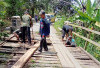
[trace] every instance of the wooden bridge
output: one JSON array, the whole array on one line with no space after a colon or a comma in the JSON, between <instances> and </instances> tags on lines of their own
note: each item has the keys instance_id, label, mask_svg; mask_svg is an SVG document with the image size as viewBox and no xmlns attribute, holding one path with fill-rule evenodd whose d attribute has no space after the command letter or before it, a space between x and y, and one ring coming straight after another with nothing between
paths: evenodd
<instances>
[{"instance_id":1,"label":"wooden bridge","mask_svg":"<svg viewBox=\"0 0 100 68\"><path fill-rule=\"evenodd\" d=\"M38 41L40 41L40 37L37 33L38 30L36 29L39 29L39 24L37 24L35 23L33 28L34 32L35 40L32 40L35 44L31 46L27 45L28 44L24 45L20 43L17 43L17 41L13 39L9 39L11 40L10 42L6 42L2 44L0 48L0 52L4 53L8 53L13 56L11 59L9 59L7 64L8 66L4 68L100 68L100 62L97 60L91 55L87 52L85 50L87 46L88 45L83 45L85 46L84 49L80 47L65 47L64 42L62 42L59 36L58 34L57 36L57 31L55 30L53 26L51 26L51 33L50 38L47 38L48 45L49 51L45 52L44 50L43 53L38 53L38 50L40 42ZM89 37L86 37L88 38L82 36L75 32L73 32L73 34L87 41L86 43L89 42L96 46L100 47L100 44L89 39ZM99 35L100 35L100 32L99 32L92 30L89 29L84 27L71 24L68 24L74 27L83 29L89 32L90 34L91 32ZM1 57L0 59L1 61ZM14 42L11 42L12 41Z\"/></svg>"}]
</instances>

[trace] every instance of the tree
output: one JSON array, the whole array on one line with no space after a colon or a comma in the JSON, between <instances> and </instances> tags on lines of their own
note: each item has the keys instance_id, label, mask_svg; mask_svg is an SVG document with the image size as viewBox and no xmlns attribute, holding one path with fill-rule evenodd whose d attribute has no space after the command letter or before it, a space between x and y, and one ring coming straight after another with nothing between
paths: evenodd
<instances>
[{"instance_id":1,"label":"tree","mask_svg":"<svg viewBox=\"0 0 100 68\"><path fill-rule=\"evenodd\" d=\"M10 6L8 4L2 0L0 2L0 18L4 18L6 13L6 7Z\"/></svg>"},{"instance_id":2,"label":"tree","mask_svg":"<svg viewBox=\"0 0 100 68\"><path fill-rule=\"evenodd\" d=\"M74 9L78 12L79 16L79 18L78 19L84 22L86 27L92 27L90 26L94 27L96 21L99 22L100 22L100 9L96 8L96 7L98 3L95 1L92 5L91 0L87 0L86 2L85 0L85 5L83 6L86 6L86 10L84 11L80 10L82 9L76 9L74 6Z\"/></svg>"},{"instance_id":3,"label":"tree","mask_svg":"<svg viewBox=\"0 0 100 68\"><path fill-rule=\"evenodd\" d=\"M7 9L7 16L9 17L17 15L20 15L21 16L23 12L23 8L25 3L24 0L5 0L5 3L6 1L9 5L9 7Z\"/></svg>"},{"instance_id":4,"label":"tree","mask_svg":"<svg viewBox=\"0 0 100 68\"><path fill-rule=\"evenodd\" d=\"M62 12L60 13L61 15L65 15L65 17L68 12L69 15L73 13L73 10L71 6L72 4L72 0L60 0L62 1L58 1L56 4L55 6L54 4L54 7L55 11L59 11L58 10ZM62 13L63 11L63 14ZM71 12L71 13L70 14L70 12Z\"/></svg>"},{"instance_id":5,"label":"tree","mask_svg":"<svg viewBox=\"0 0 100 68\"><path fill-rule=\"evenodd\" d=\"M30 6L29 4L30 8L32 17L34 17L34 13L37 1L36 3L36 0L29 0L29 2Z\"/></svg>"}]
</instances>

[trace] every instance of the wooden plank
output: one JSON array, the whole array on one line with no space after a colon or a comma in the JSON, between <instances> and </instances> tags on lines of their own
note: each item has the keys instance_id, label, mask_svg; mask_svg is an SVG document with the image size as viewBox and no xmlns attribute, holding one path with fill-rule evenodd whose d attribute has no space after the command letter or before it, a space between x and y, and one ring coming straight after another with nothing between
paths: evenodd
<instances>
[{"instance_id":1,"label":"wooden plank","mask_svg":"<svg viewBox=\"0 0 100 68\"><path fill-rule=\"evenodd\" d=\"M7 41L2 41L4 42L0 43L0 47L4 45ZM14 36L10 35L12 36L9 36L8 40L12 39Z\"/></svg>"},{"instance_id":2,"label":"wooden plank","mask_svg":"<svg viewBox=\"0 0 100 68\"><path fill-rule=\"evenodd\" d=\"M91 40L80 35L78 33L72 32L72 33L81 38L97 46L100 47L100 44Z\"/></svg>"},{"instance_id":3,"label":"wooden plank","mask_svg":"<svg viewBox=\"0 0 100 68\"><path fill-rule=\"evenodd\" d=\"M56 38L55 31L54 31L53 27L51 29L53 30L51 30L51 36L50 36L50 39L52 41L52 44L53 44L54 48L56 50L58 58L58 56L63 68L70 67L70 68L74 68L73 63L71 63L71 61L69 59L66 55L65 52L61 51L61 49L58 49L62 47L57 47L61 45L59 43L57 44L57 41L59 42L59 40ZM66 56L66 57L65 56Z\"/></svg>"},{"instance_id":4,"label":"wooden plank","mask_svg":"<svg viewBox=\"0 0 100 68\"><path fill-rule=\"evenodd\" d=\"M74 64L75 68L83 68L81 66L76 60L73 56L69 51L68 48L63 45L61 46L61 43L60 45L61 47L59 48L63 48L61 49L65 52L62 53L66 52L64 53L68 56L65 56L65 58L68 57L70 61Z\"/></svg>"},{"instance_id":5,"label":"wooden plank","mask_svg":"<svg viewBox=\"0 0 100 68\"><path fill-rule=\"evenodd\" d=\"M62 47L61 45L61 43L60 45L61 47L60 48L62 48L63 54L65 51L66 56L64 56L65 58L68 57L68 58L72 63L73 65L74 63L75 68L82 68L80 65L75 59L69 51L68 52L67 46L66 48L63 44ZM69 62L68 60L67 62Z\"/></svg>"},{"instance_id":6,"label":"wooden plank","mask_svg":"<svg viewBox=\"0 0 100 68\"><path fill-rule=\"evenodd\" d=\"M37 43L33 46L37 46L37 48L33 48L29 49L18 61L10 68L22 68L25 64L35 52L38 48L40 44L40 42Z\"/></svg>"},{"instance_id":7,"label":"wooden plank","mask_svg":"<svg viewBox=\"0 0 100 68\"><path fill-rule=\"evenodd\" d=\"M76 68L82 68L80 64L78 62L68 50L66 46L66 53L68 56L68 58L69 56L71 61L72 61Z\"/></svg>"},{"instance_id":8,"label":"wooden plank","mask_svg":"<svg viewBox=\"0 0 100 68\"><path fill-rule=\"evenodd\" d=\"M67 24L69 25L80 28L93 33L100 35L100 32L93 30L80 26L72 24Z\"/></svg>"},{"instance_id":9,"label":"wooden plank","mask_svg":"<svg viewBox=\"0 0 100 68\"><path fill-rule=\"evenodd\" d=\"M16 43L5 43L5 44L1 46L6 47L13 47L17 48L21 46L20 44Z\"/></svg>"},{"instance_id":10,"label":"wooden plank","mask_svg":"<svg viewBox=\"0 0 100 68\"><path fill-rule=\"evenodd\" d=\"M0 46L1 46L6 42L4 41L2 42L0 42Z\"/></svg>"},{"instance_id":11,"label":"wooden plank","mask_svg":"<svg viewBox=\"0 0 100 68\"><path fill-rule=\"evenodd\" d=\"M52 41L54 47L57 52L57 54L60 60L63 67L63 68L67 68L69 64L69 68L82 68L80 65L71 54L68 50L67 48L66 50L66 47L64 45L56 35L55 36L56 31L54 31L55 29L54 30L52 26L51 30L52 28L51 32L52 30L51 35L50 37ZM73 67L73 65L74 65L74 66Z\"/></svg>"},{"instance_id":12,"label":"wooden plank","mask_svg":"<svg viewBox=\"0 0 100 68\"><path fill-rule=\"evenodd\" d=\"M59 54L61 53L58 48L58 46L53 44L55 51L56 49L57 55L59 58L62 65L62 67L66 67L66 63L62 55L63 54ZM50 38L52 41L51 35ZM66 58L67 58L67 57L66 56Z\"/></svg>"},{"instance_id":13,"label":"wooden plank","mask_svg":"<svg viewBox=\"0 0 100 68\"><path fill-rule=\"evenodd\" d=\"M82 50L80 47L77 47L78 49L74 49L72 48L71 51L77 50L77 51L81 51L80 54L76 53L75 55L73 55L75 58L80 64L81 66L85 68L88 68L88 67L90 64L93 64L93 66L92 66L93 68L97 68L100 67L99 65L95 63L95 61L93 61L91 57L88 56L84 49ZM85 67L83 65L87 65ZM82 54L85 54L84 56ZM88 61L91 61L91 62L88 62ZM82 62L80 62L81 60ZM85 56L85 55L87 55ZM84 50L84 51L83 51Z\"/></svg>"},{"instance_id":14,"label":"wooden plank","mask_svg":"<svg viewBox=\"0 0 100 68\"><path fill-rule=\"evenodd\" d=\"M96 59L90 54L81 47L79 48L88 55L95 63L99 65L100 68L100 62Z\"/></svg>"}]
</instances>

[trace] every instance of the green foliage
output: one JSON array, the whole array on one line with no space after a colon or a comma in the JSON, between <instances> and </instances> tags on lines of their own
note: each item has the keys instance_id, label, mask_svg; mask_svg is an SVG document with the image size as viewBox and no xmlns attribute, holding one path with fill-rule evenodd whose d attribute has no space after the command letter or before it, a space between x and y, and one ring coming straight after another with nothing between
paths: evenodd
<instances>
[{"instance_id":1,"label":"green foliage","mask_svg":"<svg viewBox=\"0 0 100 68\"><path fill-rule=\"evenodd\" d=\"M75 37L76 42L77 46L84 47L85 42L86 41L78 37Z\"/></svg>"},{"instance_id":2,"label":"green foliage","mask_svg":"<svg viewBox=\"0 0 100 68\"><path fill-rule=\"evenodd\" d=\"M6 8L10 5L2 0L0 2L0 18L4 18L6 15L5 16L6 12Z\"/></svg>"},{"instance_id":3,"label":"green foliage","mask_svg":"<svg viewBox=\"0 0 100 68\"><path fill-rule=\"evenodd\" d=\"M91 16L92 12L92 6L91 8L92 4L91 6L91 0L87 0L86 9L88 15Z\"/></svg>"},{"instance_id":4,"label":"green foliage","mask_svg":"<svg viewBox=\"0 0 100 68\"><path fill-rule=\"evenodd\" d=\"M83 18L81 19L87 21L92 21L92 19L89 15L88 17L88 14L81 12L83 11L78 11L78 13L79 13L81 18L79 19Z\"/></svg>"},{"instance_id":5,"label":"green foliage","mask_svg":"<svg viewBox=\"0 0 100 68\"><path fill-rule=\"evenodd\" d=\"M24 0L5 0L5 3L6 1L9 5L7 9L7 16L9 17L17 15L21 15L20 16L22 15L24 11L23 6L24 8Z\"/></svg>"},{"instance_id":6,"label":"green foliage","mask_svg":"<svg viewBox=\"0 0 100 68\"><path fill-rule=\"evenodd\" d=\"M0 39L2 39L2 37L8 37L8 33L4 32L1 32L0 35Z\"/></svg>"},{"instance_id":7,"label":"green foliage","mask_svg":"<svg viewBox=\"0 0 100 68\"><path fill-rule=\"evenodd\" d=\"M95 0L92 6L92 9L95 9L97 5L97 1Z\"/></svg>"},{"instance_id":8,"label":"green foliage","mask_svg":"<svg viewBox=\"0 0 100 68\"><path fill-rule=\"evenodd\" d=\"M7 32L4 31L4 30L7 25L7 23L1 20L0 21L0 41L2 37L7 37L8 36Z\"/></svg>"},{"instance_id":9,"label":"green foliage","mask_svg":"<svg viewBox=\"0 0 100 68\"><path fill-rule=\"evenodd\" d=\"M80 17L76 18L84 22L85 22L85 26L89 27L92 25L96 25L95 24L96 21L100 22L100 10L98 9L97 11L95 10L96 8L97 1L94 2L92 6L91 1L92 0L87 0L86 3L86 11L84 12L78 8L73 6L74 9L78 12L79 16ZM87 25L88 23L88 26ZM95 26L93 26L93 27L94 27Z\"/></svg>"},{"instance_id":10,"label":"green foliage","mask_svg":"<svg viewBox=\"0 0 100 68\"><path fill-rule=\"evenodd\" d=\"M57 28L55 29L59 31L58 27L62 28L64 24L64 21L66 21L66 18L64 17L62 17L62 19L55 22L54 25L55 28Z\"/></svg>"},{"instance_id":11,"label":"green foliage","mask_svg":"<svg viewBox=\"0 0 100 68\"><path fill-rule=\"evenodd\" d=\"M6 24L4 21L0 20L0 29L4 28Z\"/></svg>"},{"instance_id":12,"label":"green foliage","mask_svg":"<svg viewBox=\"0 0 100 68\"><path fill-rule=\"evenodd\" d=\"M96 21L100 22L100 9L98 9L97 14L95 18Z\"/></svg>"},{"instance_id":13,"label":"green foliage","mask_svg":"<svg viewBox=\"0 0 100 68\"><path fill-rule=\"evenodd\" d=\"M31 60L32 63L35 63L35 60Z\"/></svg>"},{"instance_id":14,"label":"green foliage","mask_svg":"<svg viewBox=\"0 0 100 68\"><path fill-rule=\"evenodd\" d=\"M100 50L98 49L99 48L89 43L87 47L87 51L91 54L98 60L100 61Z\"/></svg>"},{"instance_id":15,"label":"green foliage","mask_svg":"<svg viewBox=\"0 0 100 68\"><path fill-rule=\"evenodd\" d=\"M14 15L22 16L23 14L26 10L27 8L29 12L29 13L33 18L34 16L34 14L38 12L42 9L46 10L47 13L49 9L48 7L52 6L50 5L50 1L52 0L4 0L5 2L9 4L10 5L6 8L7 12L7 15L6 13L7 17L16 16ZM50 9L51 9L51 8L50 7Z\"/></svg>"},{"instance_id":16,"label":"green foliage","mask_svg":"<svg viewBox=\"0 0 100 68\"><path fill-rule=\"evenodd\" d=\"M4 7L8 7L9 5L5 2L2 0L0 2L0 8Z\"/></svg>"},{"instance_id":17,"label":"green foliage","mask_svg":"<svg viewBox=\"0 0 100 68\"><path fill-rule=\"evenodd\" d=\"M68 17L67 18L68 21L73 22L77 20L77 16L78 16L76 13L75 15Z\"/></svg>"}]
</instances>

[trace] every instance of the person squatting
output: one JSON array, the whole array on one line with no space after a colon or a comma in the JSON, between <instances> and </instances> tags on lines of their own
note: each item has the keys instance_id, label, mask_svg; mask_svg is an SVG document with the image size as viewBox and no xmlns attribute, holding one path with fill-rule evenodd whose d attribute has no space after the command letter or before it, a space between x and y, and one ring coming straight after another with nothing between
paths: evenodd
<instances>
[{"instance_id":1,"label":"person squatting","mask_svg":"<svg viewBox=\"0 0 100 68\"><path fill-rule=\"evenodd\" d=\"M66 41L65 45L68 46L68 45L72 46L76 46L75 40L72 38L72 34L73 28L72 26L68 25L69 24L65 22L63 27L62 30L62 41L64 41L64 37L66 36Z\"/></svg>"}]
</instances>

